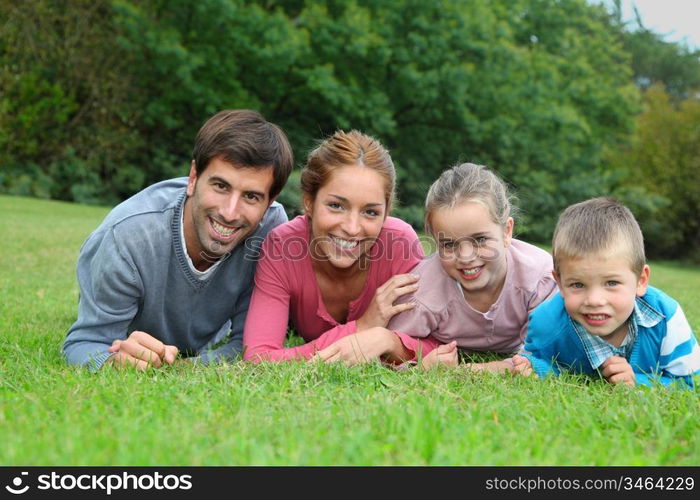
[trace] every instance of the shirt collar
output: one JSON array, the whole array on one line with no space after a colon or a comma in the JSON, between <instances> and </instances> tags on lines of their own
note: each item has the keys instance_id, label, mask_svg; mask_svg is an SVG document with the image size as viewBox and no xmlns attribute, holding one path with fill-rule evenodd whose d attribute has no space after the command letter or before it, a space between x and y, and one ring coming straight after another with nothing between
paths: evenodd
<instances>
[{"instance_id":1,"label":"shirt collar","mask_svg":"<svg viewBox=\"0 0 700 500\"><path fill-rule=\"evenodd\" d=\"M597 336L592 335L581 325L571 318L570 319L572 326L582 343L584 350L592 368L596 369L609 357L615 355L621 355L627 358L636 340L639 326L647 328L654 326L664 319L664 316L640 297L635 298L635 306L632 314L628 322L628 333L619 347L614 346Z\"/></svg>"}]
</instances>

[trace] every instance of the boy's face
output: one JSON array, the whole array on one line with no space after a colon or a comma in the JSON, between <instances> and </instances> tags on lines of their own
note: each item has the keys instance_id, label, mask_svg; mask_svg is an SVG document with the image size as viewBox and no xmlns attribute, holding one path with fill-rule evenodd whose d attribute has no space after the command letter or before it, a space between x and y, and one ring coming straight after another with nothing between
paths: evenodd
<instances>
[{"instance_id":1,"label":"boy's face","mask_svg":"<svg viewBox=\"0 0 700 500\"><path fill-rule=\"evenodd\" d=\"M559 273L554 273L565 302L566 309L570 316L590 333L599 337L616 346L620 345L627 335L627 322L634 309L635 297L644 295L648 284L649 274L649 267L645 265L640 275L631 270L629 261L622 253L613 251L604 255L594 255L578 258L565 258L559 264Z\"/></svg>"}]
</instances>

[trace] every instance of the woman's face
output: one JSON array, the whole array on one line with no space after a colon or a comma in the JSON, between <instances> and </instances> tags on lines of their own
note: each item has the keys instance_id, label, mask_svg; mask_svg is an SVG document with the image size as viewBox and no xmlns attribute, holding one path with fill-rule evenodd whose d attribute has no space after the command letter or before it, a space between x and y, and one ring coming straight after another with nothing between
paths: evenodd
<instances>
[{"instance_id":1,"label":"woman's face","mask_svg":"<svg viewBox=\"0 0 700 500\"><path fill-rule=\"evenodd\" d=\"M348 166L335 169L326 183L318 191L314 200L310 196L304 195L304 208L311 221L311 254L314 259L325 262L336 268L343 269L351 268L367 254L381 231L387 211L385 196L386 181L380 174L369 168L361 166Z\"/></svg>"}]
</instances>

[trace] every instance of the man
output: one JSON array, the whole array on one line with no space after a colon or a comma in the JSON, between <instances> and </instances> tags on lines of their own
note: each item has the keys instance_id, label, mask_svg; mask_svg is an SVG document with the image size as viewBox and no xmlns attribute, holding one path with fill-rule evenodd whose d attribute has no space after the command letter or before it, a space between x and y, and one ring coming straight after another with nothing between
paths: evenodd
<instances>
[{"instance_id":1,"label":"man","mask_svg":"<svg viewBox=\"0 0 700 500\"><path fill-rule=\"evenodd\" d=\"M255 112L247 110L230 110L220 112L208 120L197 134L189 177L169 180L152 185L115 207L83 245L77 264L77 275L80 288L78 319L68 331L62 352L69 363L99 369L105 362L145 369L175 362L177 355L206 364L235 358L241 351L243 327L249 303L260 242L271 229L288 220L282 206L272 202L282 189L293 167L292 151L284 132Z\"/></svg>"}]
</instances>

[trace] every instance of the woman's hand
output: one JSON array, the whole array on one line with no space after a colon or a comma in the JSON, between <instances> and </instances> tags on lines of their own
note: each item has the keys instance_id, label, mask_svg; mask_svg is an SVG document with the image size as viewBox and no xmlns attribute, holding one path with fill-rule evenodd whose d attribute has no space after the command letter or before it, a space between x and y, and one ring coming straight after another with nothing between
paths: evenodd
<instances>
[{"instance_id":1,"label":"woman's hand","mask_svg":"<svg viewBox=\"0 0 700 500\"><path fill-rule=\"evenodd\" d=\"M413 308L415 303L409 302L394 305L394 302L400 297L406 294L414 292L418 289L417 283L419 276L412 274L400 274L392 277L376 290L374 297L364 314L357 321L357 331L359 332L374 327L386 327L393 316L399 313Z\"/></svg>"},{"instance_id":2,"label":"woman's hand","mask_svg":"<svg viewBox=\"0 0 700 500\"><path fill-rule=\"evenodd\" d=\"M348 366L370 362L395 351L398 345L402 345L399 339L393 332L382 327L374 327L342 338L325 348L319 351L312 357L310 361L322 361L327 363L336 362L341 362Z\"/></svg>"}]
</instances>

